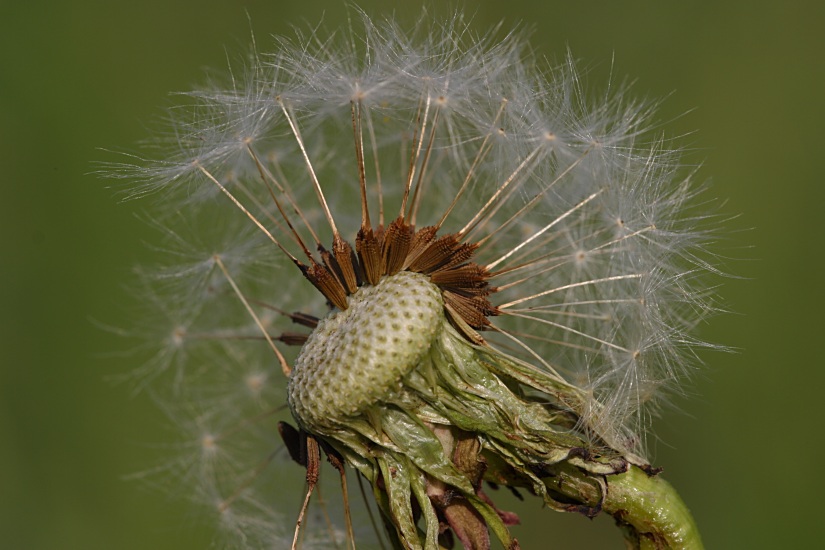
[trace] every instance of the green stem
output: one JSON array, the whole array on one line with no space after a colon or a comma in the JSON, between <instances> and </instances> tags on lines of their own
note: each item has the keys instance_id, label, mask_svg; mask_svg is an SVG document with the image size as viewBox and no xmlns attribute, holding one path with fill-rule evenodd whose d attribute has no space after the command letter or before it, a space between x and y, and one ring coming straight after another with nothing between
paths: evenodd
<instances>
[{"instance_id":1,"label":"green stem","mask_svg":"<svg viewBox=\"0 0 825 550\"><path fill-rule=\"evenodd\" d=\"M551 492L595 508L602 496L601 509L612 516L623 530L628 548L642 550L655 549L702 550L703 546L695 523L688 509L673 487L661 477L649 475L637 466L630 466L627 472L604 477L607 487L594 479L593 475L574 467L565 467L558 470L555 477L546 480L547 486Z\"/></svg>"}]
</instances>

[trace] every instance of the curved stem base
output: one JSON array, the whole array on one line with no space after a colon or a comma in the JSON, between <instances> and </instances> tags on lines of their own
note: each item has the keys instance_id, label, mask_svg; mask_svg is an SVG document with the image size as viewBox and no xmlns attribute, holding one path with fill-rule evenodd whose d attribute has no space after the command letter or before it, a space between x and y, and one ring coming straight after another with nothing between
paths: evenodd
<instances>
[{"instance_id":1,"label":"curved stem base","mask_svg":"<svg viewBox=\"0 0 825 550\"><path fill-rule=\"evenodd\" d=\"M624 533L628 548L643 550L677 549L682 550L702 550L703 546L697 527L688 509L673 487L663 478L655 475L651 476L639 467L631 465L625 473L604 476L604 484L594 480L593 475L570 465L565 465L555 472L555 476L546 480L548 491L567 499L580 503L596 511L601 510L613 516Z\"/></svg>"}]
</instances>

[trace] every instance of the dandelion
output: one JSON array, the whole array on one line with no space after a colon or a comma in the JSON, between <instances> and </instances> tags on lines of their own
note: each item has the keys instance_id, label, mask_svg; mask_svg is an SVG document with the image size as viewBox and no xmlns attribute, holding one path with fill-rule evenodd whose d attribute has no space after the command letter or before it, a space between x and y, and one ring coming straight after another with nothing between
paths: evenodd
<instances>
[{"instance_id":1,"label":"dandelion","mask_svg":"<svg viewBox=\"0 0 825 550\"><path fill-rule=\"evenodd\" d=\"M116 169L116 176L136 179L133 196L153 195L153 223L163 235L164 266L139 271L153 317L145 332L154 347L138 377L186 434L180 457L166 465L194 499L211 509L235 547L274 548L353 547L378 540L384 548L490 548L493 541L518 549L509 529L519 518L496 507L490 486L526 492L553 510L615 516L632 547L701 547L687 509L644 457L649 420L688 374L697 342L691 330L711 307L701 279L713 268L701 258L708 235L696 210L696 187L679 162L679 151L651 132L653 105L631 100L625 87L594 98L585 91L572 61L542 69L517 31L500 40L474 34L459 15L443 23L424 17L411 31L361 15L358 29L328 36L317 31L278 41L273 55L254 53L224 81L187 94L171 112L170 133L158 140L159 154ZM339 497L317 496L323 456L338 470ZM289 510L276 507L297 476L307 487ZM290 457L306 468L305 478L285 463ZM365 498L360 508L351 487L354 479Z\"/></svg>"}]
</instances>

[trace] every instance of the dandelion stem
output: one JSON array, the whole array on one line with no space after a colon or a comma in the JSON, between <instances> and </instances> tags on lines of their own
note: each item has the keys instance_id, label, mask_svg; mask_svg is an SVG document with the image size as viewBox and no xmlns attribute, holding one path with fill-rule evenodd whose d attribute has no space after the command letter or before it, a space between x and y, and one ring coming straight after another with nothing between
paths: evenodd
<instances>
[{"instance_id":1,"label":"dandelion stem","mask_svg":"<svg viewBox=\"0 0 825 550\"><path fill-rule=\"evenodd\" d=\"M641 550L666 548L684 550L701 550L703 546L697 527L688 509L673 487L662 477L649 475L639 467L631 466L626 473L606 476L607 490L603 496L597 485L581 470L571 467L562 469L551 481L546 481L548 490L589 506L597 506L601 500L601 509L614 517L624 533L628 548Z\"/></svg>"}]
</instances>

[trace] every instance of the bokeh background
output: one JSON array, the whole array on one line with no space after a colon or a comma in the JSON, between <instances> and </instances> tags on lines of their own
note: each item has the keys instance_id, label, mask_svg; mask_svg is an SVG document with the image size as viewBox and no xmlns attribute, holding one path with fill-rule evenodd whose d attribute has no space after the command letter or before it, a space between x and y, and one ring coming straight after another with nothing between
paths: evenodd
<instances>
[{"instance_id":1,"label":"bokeh background","mask_svg":"<svg viewBox=\"0 0 825 550\"><path fill-rule=\"evenodd\" d=\"M117 355L124 343L100 326L127 324L131 265L152 259L143 241L150 232L136 216L140 203L120 203L106 182L92 175L95 161L112 159L98 148L128 149L147 136L170 91L186 90L202 81L204 67L223 69L227 52L242 53L250 42L250 27L264 50L269 36L324 19L333 28L346 17L347 7L337 0L238 0L208 3L199 0L29 1L0 3L0 372L0 547L12 549L183 549L209 547L212 536L183 501L125 478L156 463L159 450L153 443L168 439L164 418L146 395L134 395L108 378L136 367ZM704 162L699 178L712 180L713 194L723 199L730 232L718 249L730 257L723 268L742 277L724 280L720 292L731 312L701 328L705 338L737 348L737 353L709 353L688 397L658 423L655 457L694 512L708 548L799 548L815 546L825 538L822 519L825 362L822 352L825 192L821 166L825 158L825 4L818 2L715 2L487 0L467 3L479 32L500 21L532 27L532 44L539 53L560 59L568 46L590 71L588 82L598 90L611 74L636 78L635 92L650 97L667 97L659 114L673 136L684 134L691 162ZM535 501L518 508L526 525L515 530L524 548L622 548L621 539L607 517L595 521L543 511ZM418 9L388 0L359 2L369 13L412 17Z\"/></svg>"}]
</instances>

